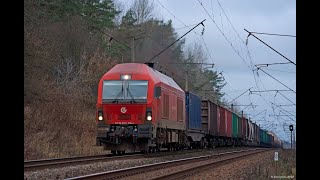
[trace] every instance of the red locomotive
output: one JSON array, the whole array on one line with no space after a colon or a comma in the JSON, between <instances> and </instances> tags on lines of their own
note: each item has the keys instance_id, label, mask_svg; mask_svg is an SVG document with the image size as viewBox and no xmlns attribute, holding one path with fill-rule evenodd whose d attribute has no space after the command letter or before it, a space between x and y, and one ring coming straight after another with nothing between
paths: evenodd
<instances>
[{"instance_id":1,"label":"red locomotive","mask_svg":"<svg viewBox=\"0 0 320 180\"><path fill-rule=\"evenodd\" d=\"M114 66L111 70L104 74L99 83L98 88L98 93L96 119L97 125L96 144L105 148L115 154L122 154L126 151L132 151L153 152L158 151L162 148L167 148L170 150L174 150L197 147L232 146L239 145L272 147L277 146L281 146L281 142L275 135L263 130L255 123L225 107L216 104L208 100L204 100L192 93L183 91L173 79L152 68L152 64L127 63Z\"/></svg>"},{"instance_id":2,"label":"red locomotive","mask_svg":"<svg viewBox=\"0 0 320 180\"><path fill-rule=\"evenodd\" d=\"M152 68L145 64L133 63L127 63L125 64L119 64L103 75L99 83L98 89L97 112L96 116L97 126L97 145L104 145L105 149L109 149L113 153L123 154L126 151L156 151L165 146L170 146L170 144L174 144L179 140L178 136L182 137L183 130L185 129L185 110L184 106L185 93L176 83L173 79Z\"/></svg>"}]
</instances>

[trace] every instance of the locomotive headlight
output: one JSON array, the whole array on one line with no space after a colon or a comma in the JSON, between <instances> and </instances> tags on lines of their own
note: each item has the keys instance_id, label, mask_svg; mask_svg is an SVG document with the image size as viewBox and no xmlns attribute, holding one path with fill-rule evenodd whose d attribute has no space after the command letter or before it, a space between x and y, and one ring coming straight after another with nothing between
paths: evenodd
<instances>
[{"instance_id":1,"label":"locomotive headlight","mask_svg":"<svg viewBox=\"0 0 320 180\"><path fill-rule=\"evenodd\" d=\"M147 120L150 121L152 120L152 113L151 112L147 112Z\"/></svg>"},{"instance_id":2,"label":"locomotive headlight","mask_svg":"<svg viewBox=\"0 0 320 180\"><path fill-rule=\"evenodd\" d=\"M102 121L103 119L103 115L102 111L98 111L98 120Z\"/></svg>"},{"instance_id":3,"label":"locomotive headlight","mask_svg":"<svg viewBox=\"0 0 320 180\"><path fill-rule=\"evenodd\" d=\"M120 79L123 80L130 80L131 79L131 75L126 75L128 74L124 75L121 75Z\"/></svg>"}]
</instances>

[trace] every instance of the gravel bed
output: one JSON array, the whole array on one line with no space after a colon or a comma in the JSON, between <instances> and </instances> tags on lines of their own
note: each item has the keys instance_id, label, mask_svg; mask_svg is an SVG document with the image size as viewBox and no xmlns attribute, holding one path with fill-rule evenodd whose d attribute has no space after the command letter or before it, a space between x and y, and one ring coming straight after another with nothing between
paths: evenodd
<instances>
[{"instance_id":1,"label":"gravel bed","mask_svg":"<svg viewBox=\"0 0 320 180\"><path fill-rule=\"evenodd\" d=\"M158 170L150 172L148 172L143 174L139 174L133 177L128 177L120 179L122 180L129 180L134 179L132 180L147 179L152 179L161 176L169 174L180 171L203 165L208 164L211 162L216 161L216 158L212 158L214 159L199 161L201 162L196 162L189 164L180 165L171 167Z\"/></svg>"},{"instance_id":2,"label":"gravel bed","mask_svg":"<svg viewBox=\"0 0 320 180\"><path fill-rule=\"evenodd\" d=\"M63 179L78 176L96 173L109 171L119 169L138 166L142 165L155 163L173 160L197 156L215 154L221 152L236 150L241 149L246 149L244 148L231 148L227 150L223 148L218 148L211 150L205 150L201 152L188 152L190 153L176 152L178 154L165 156L144 158L139 159L125 160L124 159L106 162L99 162L87 164L83 164L64 167L51 169L46 169L35 171L24 172L24 180L43 179Z\"/></svg>"},{"instance_id":3,"label":"gravel bed","mask_svg":"<svg viewBox=\"0 0 320 180\"><path fill-rule=\"evenodd\" d=\"M147 179L154 179L154 178L180 171L189 169L196 168L203 165L210 164L214 162L216 162L222 158L219 157L214 157L212 158L198 162L194 162L189 164L180 165L172 167L162 169L154 171L136 175L132 177L128 177L120 179L122 180L129 180L134 179L132 180Z\"/></svg>"},{"instance_id":4,"label":"gravel bed","mask_svg":"<svg viewBox=\"0 0 320 180\"><path fill-rule=\"evenodd\" d=\"M274 151L267 151L269 152L258 153L260 154L251 155L248 157L244 159L240 159L232 163L225 164L213 169L212 171L208 171L185 178L187 180L204 180L209 179L222 180L237 179L241 180L250 179L261 179L258 177L253 177L250 175L254 172L251 171L256 167L261 165L266 161L270 162L270 159L272 159L274 155ZM266 179L272 179L270 178L272 177L268 178Z\"/></svg>"}]
</instances>

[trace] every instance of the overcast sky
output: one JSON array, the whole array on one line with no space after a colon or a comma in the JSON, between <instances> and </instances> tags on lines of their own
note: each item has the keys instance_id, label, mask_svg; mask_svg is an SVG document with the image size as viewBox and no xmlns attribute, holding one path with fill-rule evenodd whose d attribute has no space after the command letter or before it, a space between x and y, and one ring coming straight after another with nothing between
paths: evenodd
<instances>
[{"instance_id":1,"label":"overcast sky","mask_svg":"<svg viewBox=\"0 0 320 180\"><path fill-rule=\"evenodd\" d=\"M166 21L170 19L173 21L173 25L180 37L194 26L186 28L185 25L196 25L206 18L204 32L202 38L200 35L204 27L199 26L192 32L185 36L186 41L186 45L196 42L202 45L208 57L208 62L215 64L214 70L222 73L227 83L223 90L226 94L225 97L229 102L253 86L252 91L265 90L289 90L289 88L296 92L296 66L292 64L269 65L271 66L260 68L284 84L284 86L260 70L253 75L252 68L255 68L255 64L286 63L290 62L272 50L252 36L249 37L247 47L245 43L248 34L244 29L253 32L273 33L274 34L296 35L296 2L291 0L272 0L264 1L248 0L244 1L234 0L199 0L203 4L203 8L198 0L154 0L158 13L158 17L162 18ZM280 93L272 92L261 92L260 95L246 93L235 100L241 105L247 105L251 103L258 106L254 108L247 107L244 111L251 119L262 127L273 131L281 138L289 141L290 137L288 125L292 123L295 127L296 113L296 106L291 104L296 102L296 93L289 91L281 91ZM263 34L253 34L282 54L290 60L296 63L296 37L261 35ZM129 7L133 0L116 0L122 3L125 8ZM293 105L291 106L276 106L271 104L281 105ZM209 48L206 52L205 44ZM251 56L250 59L248 55L248 49ZM239 106L240 110L246 108Z\"/></svg>"}]
</instances>

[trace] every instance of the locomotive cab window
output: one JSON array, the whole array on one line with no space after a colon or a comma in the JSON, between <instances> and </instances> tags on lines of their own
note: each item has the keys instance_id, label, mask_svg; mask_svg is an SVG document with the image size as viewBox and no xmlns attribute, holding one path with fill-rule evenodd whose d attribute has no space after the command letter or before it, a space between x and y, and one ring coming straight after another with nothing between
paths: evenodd
<instances>
[{"instance_id":1,"label":"locomotive cab window","mask_svg":"<svg viewBox=\"0 0 320 180\"><path fill-rule=\"evenodd\" d=\"M119 80L114 81L112 80L105 80L103 83L103 87L102 98L103 102L145 102L147 101L147 97L148 81L144 80L125 80L127 81Z\"/></svg>"}]
</instances>

